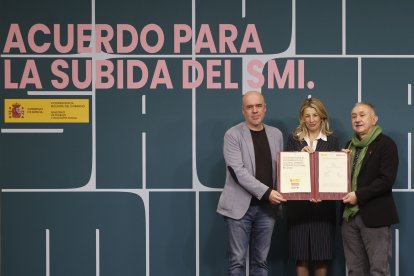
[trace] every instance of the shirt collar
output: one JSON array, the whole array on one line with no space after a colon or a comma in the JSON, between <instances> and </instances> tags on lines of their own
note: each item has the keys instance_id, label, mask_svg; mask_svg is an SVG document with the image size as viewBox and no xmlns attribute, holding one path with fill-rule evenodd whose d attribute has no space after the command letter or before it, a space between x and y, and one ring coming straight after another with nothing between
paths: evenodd
<instances>
[{"instance_id":1,"label":"shirt collar","mask_svg":"<svg viewBox=\"0 0 414 276\"><path fill-rule=\"evenodd\" d=\"M324 141L327 141L327 136L321 132L320 132L318 136L316 137L315 141L316 143L314 143L315 149L316 147L316 145L318 139L320 139ZM308 143L306 144L310 145L310 141L309 136L305 136L307 137L304 137L304 140Z\"/></svg>"},{"instance_id":2,"label":"shirt collar","mask_svg":"<svg viewBox=\"0 0 414 276\"><path fill-rule=\"evenodd\" d=\"M325 141L327 141L327 136L321 132L320 132L317 138L315 139L321 139Z\"/></svg>"}]
</instances>

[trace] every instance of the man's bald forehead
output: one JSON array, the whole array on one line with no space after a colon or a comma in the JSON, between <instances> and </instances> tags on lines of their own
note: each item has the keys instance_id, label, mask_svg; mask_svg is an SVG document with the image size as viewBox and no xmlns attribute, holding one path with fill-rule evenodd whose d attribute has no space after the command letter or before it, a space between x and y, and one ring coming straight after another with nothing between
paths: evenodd
<instances>
[{"instance_id":1,"label":"man's bald forehead","mask_svg":"<svg viewBox=\"0 0 414 276\"><path fill-rule=\"evenodd\" d=\"M242 103L244 104L247 98L254 96L252 95L258 96L260 97L264 104L264 98L262 94L260 92L256 91L249 91L245 93L242 98Z\"/></svg>"}]
</instances>

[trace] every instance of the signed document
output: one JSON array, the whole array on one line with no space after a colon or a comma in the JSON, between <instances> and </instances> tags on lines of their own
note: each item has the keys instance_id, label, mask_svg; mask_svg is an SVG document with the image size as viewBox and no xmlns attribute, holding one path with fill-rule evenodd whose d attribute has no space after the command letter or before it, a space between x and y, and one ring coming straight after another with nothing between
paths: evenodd
<instances>
[{"instance_id":1,"label":"signed document","mask_svg":"<svg viewBox=\"0 0 414 276\"><path fill-rule=\"evenodd\" d=\"M339 200L350 191L350 158L349 154L342 152L316 152L312 153L302 152L279 152L277 156L278 190L283 196L289 200L307 200L311 199L324 200Z\"/></svg>"}]
</instances>

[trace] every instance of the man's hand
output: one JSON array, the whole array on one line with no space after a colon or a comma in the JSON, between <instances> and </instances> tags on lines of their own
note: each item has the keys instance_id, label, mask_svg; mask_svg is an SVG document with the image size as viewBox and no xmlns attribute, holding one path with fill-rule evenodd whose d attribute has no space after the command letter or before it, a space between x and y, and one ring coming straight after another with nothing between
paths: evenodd
<instances>
[{"instance_id":1,"label":"man's hand","mask_svg":"<svg viewBox=\"0 0 414 276\"><path fill-rule=\"evenodd\" d=\"M342 198L343 202L343 203L348 204L355 205L357 204L358 200L356 196L355 192L351 192L349 193Z\"/></svg>"},{"instance_id":2,"label":"man's hand","mask_svg":"<svg viewBox=\"0 0 414 276\"><path fill-rule=\"evenodd\" d=\"M286 202L287 200L283 198L283 197L280 193L275 190L272 190L269 196L269 200L271 204L279 204L283 202Z\"/></svg>"}]
</instances>

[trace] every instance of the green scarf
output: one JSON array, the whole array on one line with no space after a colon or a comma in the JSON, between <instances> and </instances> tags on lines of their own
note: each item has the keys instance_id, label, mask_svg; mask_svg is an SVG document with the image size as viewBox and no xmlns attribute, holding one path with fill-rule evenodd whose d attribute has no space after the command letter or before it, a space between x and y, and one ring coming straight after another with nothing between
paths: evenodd
<instances>
[{"instance_id":1,"label":"green scarf","mask_svg":"<svg viewBox=\"0 0 414 276\"><path fill-rule=\"evenodd\" d=\"M351 164L354 164L354 160L355 156L356 148L361 148L361 150L355 165L351 183L351 187L352 191L357 191L357 180L362 164L362 162L367 151L369 144L373 141L379 136L382 131L379 126L374 126L373 130L363 139L361 141L356 133L352 138L348 148L351 149L352 153ZM359 210L358 204L355 205L347 204L344 210L343 217L347 222L350 217L355 216Z\"/></svg>"}]
</instances>

